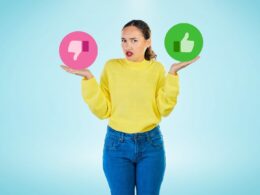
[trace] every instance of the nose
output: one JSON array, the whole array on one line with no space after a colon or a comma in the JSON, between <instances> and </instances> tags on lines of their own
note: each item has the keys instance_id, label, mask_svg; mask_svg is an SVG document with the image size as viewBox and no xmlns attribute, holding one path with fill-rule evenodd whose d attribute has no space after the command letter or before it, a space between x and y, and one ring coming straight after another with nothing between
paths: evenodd
<instances>
[{"instance_id":1,"label":"nose","mask_svg":"<svg viewBox=\"0 0 260 195\"><path fill-rule=\"evenodd\" d=\"M125 43L123 46L125 50L129 50L132 49L132 45L128 43Z\"/></svg>"}]
</instances>

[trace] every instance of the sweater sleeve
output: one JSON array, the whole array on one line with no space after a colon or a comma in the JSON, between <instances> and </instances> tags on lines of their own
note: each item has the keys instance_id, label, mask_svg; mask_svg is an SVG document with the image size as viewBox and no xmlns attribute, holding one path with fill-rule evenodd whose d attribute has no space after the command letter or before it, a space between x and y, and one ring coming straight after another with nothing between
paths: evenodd
<instances>
[{"instance_id":1,"label":"sweater sleeve","mask_svg":"<svg viewBox=\"0 0 260 195\"><path fill-rule=\"evenodd\" d=\"M165 72L164 67L163 69L160 73L160 77L158 82L156 100L157 106L160 114L165 117L169 115L175 106L177 102L177 97L179 93L179 78L178 74L176 75L175 75L168 73L165 77Z\"/></svg>"},{"instance_id":2,"label":"sweater sleeve","mask_svg":"<svg viewBox=\"0 0 260 195\"><path fill-rule=\"evenodd\" d=\"M108 78L106 68L106 66L104 66L101 76L100 81L100 85L99 85L96 80L94 76L90 79L83 78L81 82L82 86L82 95L84 100L89 107L93 114L97 116L98 118L102 119L109 118L111 114L111 103L109 89L108 82Z\"/></svg>"}]
</instances>

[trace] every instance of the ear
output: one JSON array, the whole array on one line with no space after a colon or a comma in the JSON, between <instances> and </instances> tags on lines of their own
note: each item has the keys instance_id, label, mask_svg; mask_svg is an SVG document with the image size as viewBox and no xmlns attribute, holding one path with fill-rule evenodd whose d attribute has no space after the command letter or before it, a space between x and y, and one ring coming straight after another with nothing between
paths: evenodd
<instances>
[{"instance_id":1,"label":"ear","mask_svg":"<svg viewBox=\"0 0 260 195\"><path fill-rule=\"evenodd\" d=\"M151 45L151 39L150 37L147 41L147 47L150 47Z\"/></svg>"}]
</instances>

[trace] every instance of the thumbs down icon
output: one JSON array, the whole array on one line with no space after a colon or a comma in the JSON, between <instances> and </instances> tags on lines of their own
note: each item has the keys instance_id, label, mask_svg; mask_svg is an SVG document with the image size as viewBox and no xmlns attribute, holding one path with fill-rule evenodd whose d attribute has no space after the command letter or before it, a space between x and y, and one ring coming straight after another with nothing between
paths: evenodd
<instances>
[{"instance_id":1,"label":"thumbs down icon","mask_svg":"<svg viewBox=\"0 0 260 195\"><path fill-rule=\"evenodd\" d=\"M89 50L89 42L87 41L82 41L74 40L70 42L68 48L68 52L74 53L73 59L75 62L78 58L78 57L81 53L82 52L88 52Z\"/></svg>"}]
</instances>

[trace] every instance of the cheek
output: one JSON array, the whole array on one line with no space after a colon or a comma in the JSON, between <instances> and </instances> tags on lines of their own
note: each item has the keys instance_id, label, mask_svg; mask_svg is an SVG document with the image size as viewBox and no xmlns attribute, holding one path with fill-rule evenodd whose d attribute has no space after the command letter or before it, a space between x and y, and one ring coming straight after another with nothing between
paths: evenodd
<instances>
[{"instance_id":1,"label":"cheek","mask_svg":"<svg viewBox=\"0 0 260 195\"><path fill-rule=\"evenodd\" d=\"M136 44L132 47L136 50L141 51L143 50L143 45L141 44Z\"/></svg>"},{"instance_id":2,"label":"cheek","mask_svg":"<svg viewBox=\"0 0 260 195\"><path fill-rule=\"evenodd\" d=\"M126 44L125 43L121 43L121 46L123 50L126 46Z\"/></svg>"},{"instance_id":3,"label":"cheek","mask_svg":"<svg viewBox=\"0 0 260 195\"><path fill-rule=\"evenodd\" d=\"M141 46L137 47L137 50L141 53L145 52L145 48L146 49L142 44Z\"/></svg>"},{"instance_id":4,"label":"cheek","mask_svg":"<svg viewBox=\"0 0 260 195\"><path fill-rule=\"evenodd\" d=\"M143 51L147 48L146 47L145 43L140 43L138 46L139 49Z\"/></svg>"}]
</instances>

